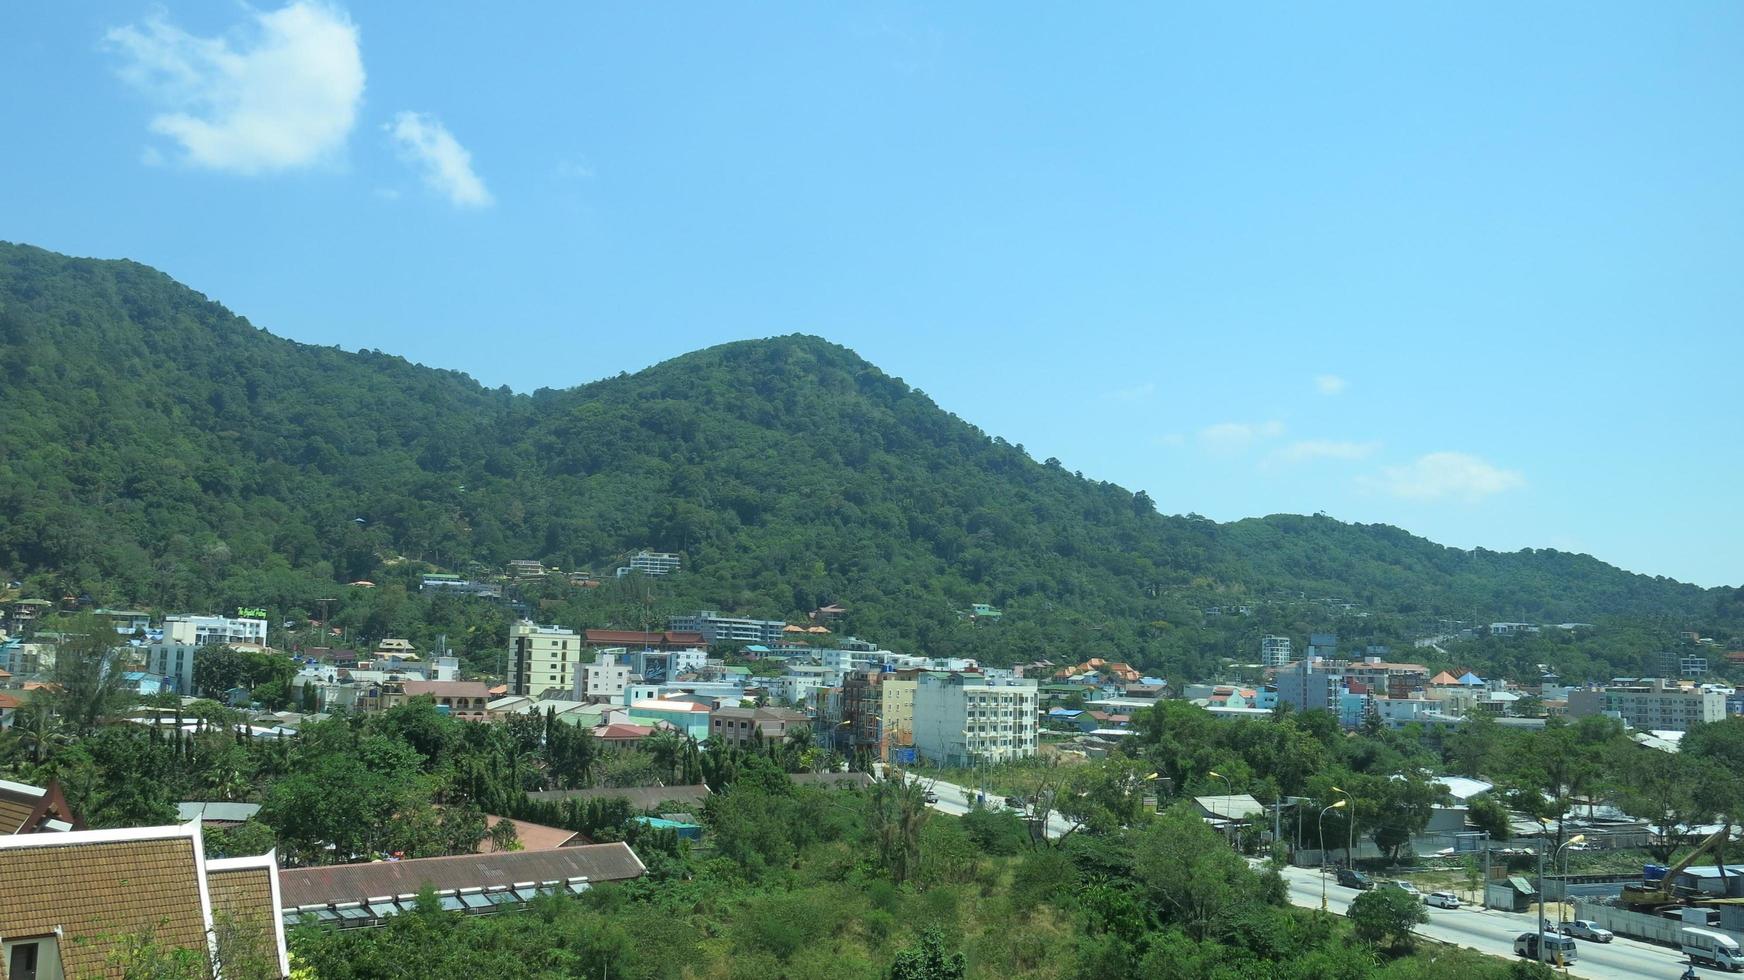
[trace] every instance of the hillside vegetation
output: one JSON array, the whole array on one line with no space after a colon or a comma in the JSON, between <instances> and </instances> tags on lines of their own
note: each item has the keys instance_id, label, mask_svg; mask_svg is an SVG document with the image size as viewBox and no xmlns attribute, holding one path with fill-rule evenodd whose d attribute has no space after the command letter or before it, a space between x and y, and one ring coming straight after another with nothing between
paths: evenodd
<instances>
[{"instance_id":1,"label":"hillside vegetation","mask_svg":"<svg viewBox=\"0 0 1744 980\"><path fill-rule=\"evenodd\" d=\"M0 574L25 579L26 591L177 609L260 604L288 617L400 558L465 572L523 557L606 573L625 552L645 547L683 553L687 570L657 585L658 610L704 606L792 619L829 600L851 608L850 629L890 644L944 653L1075 658L1088 649L1156 665L1203 656L1202 607L1272 597L1343 598L1379 615L1551 622L1625 617L1677 628L1729 628L1744 619L1744 594L1626 573L1589 557L1544 550L1505 554L1444 548L1392 527L1345 524L1325 517L1276 516L1227 524L1159 513L1149 496L1083 477L979 430L841 346L803 335L728 344L573 389L518 395L377 351L348 352L278 339L158 272L131 262L76 259L17 244L0 246ZM631 596L600 589L598 624L630 618ZM975 601L1003 607L1003 622L975 627L957 614Z\"/></svg>"}]
</instances>

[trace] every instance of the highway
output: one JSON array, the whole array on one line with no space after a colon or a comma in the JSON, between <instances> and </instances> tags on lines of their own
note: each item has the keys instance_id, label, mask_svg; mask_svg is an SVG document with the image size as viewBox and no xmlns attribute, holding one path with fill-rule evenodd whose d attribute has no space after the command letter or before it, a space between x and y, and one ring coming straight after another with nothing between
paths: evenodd
<instances>
[{"instance_id":1,"label":"highway","mask_svg":"<svg viewBox=\"0 0 1744 980\"><path fill-rule=\"evenodd\" d=\"M1605 945L1577 939L1578 961L1566 971L1571 976L1607 980L1676 980L1683 975L1687 962L1677 950L1620 937ZM1431 920L1417 930L1422 936L1510 959L1514 958L1513 943L1519 935L1536 930L1536 916L1466 906L1456 910L1425 907ZM1323 877L1316 870L1290 867L1283 870L1290 901L1299 908L1320 909ZM974 789L909 773L907 778L925 783L939 798L931 806L938 811L959 816L968 812ZM1324 886L1328 910L1341 916L1359 892L1328 878ZM1056 814L1050 814L1046 834L1052 839L1072 830L1074 823ZM1704 977L1731 976L1726 972L1697 967L1697 974ZM985 806L1003 807L1004 798L988 795Z\"/></svg>"},{"instance_id":2,"label":"highway","mask_svg":"<svg viewBox=\"0 0 1744 980\"><path fill-rule=\"evenodd\" d=\"M1512 959L1515 938L1536 929L1536 915L1510 913L1468 906L1457 909L1426 908L1431 920L1417 930L1421 936ZM1682 976L1688 962L1676 950L1619 937L1609 945L1577 940L1578 960L1568 971L1569 975L1607 980L1627 980L1661 978L1672 980ZM1284 874L1291 902L1299 907L1320 909L1323 877L1314 869L1286 868ZM1327 878L1324 883L1329 911L1342 915L1359 892ZM1700 976L1731 976L1726 972L1697 968Z\"/></svg>"}]
</instances>

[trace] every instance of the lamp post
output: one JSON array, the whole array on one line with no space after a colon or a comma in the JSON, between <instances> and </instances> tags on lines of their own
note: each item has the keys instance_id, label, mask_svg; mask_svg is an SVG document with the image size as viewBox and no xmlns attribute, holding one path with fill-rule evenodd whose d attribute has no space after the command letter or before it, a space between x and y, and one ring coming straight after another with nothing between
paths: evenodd
<instances>
[{"instance_id":1,"label":"lamp post","mask_svg":"<svg viewBox=\"0 0 1744 980\"><path fill-rule=\"evenodd\" d=\"M1319 821L1321 854L1322 860L1321 868L1322 886L1322 905L1321 910L1324 914L1328 909L1327 900L1326 865L1324 831L1324 817L1328 811L1335 809L1344 809L1347 804L1347 800L1341 800L1322 809L1319 816Z\"/></svg>"},{"instance_id":2,"label":"lamp post","mask_svg":"<svg viewBox=\"0 0 1744 980\"><path fill-rule=\"evenodd\" d=\"M1345 797L1345 802L1350 804L1349 811L1345 815L1347 826L1346 866L1354 870L1354 857L1353 853L1354 837L1354 801L1351 794L1334 785L1331 790Z\"/></svg>"},{"instance_id":3,"label":"lamp post","mask_svg":"<svg viewBox=\"0 0 1744 980\"><path fill-rule=\"evenodd\" d=\"M1559 901L1559 928L1565 920L1567 889L1567 872L1566 867L1567 855L1562 855L1565 862L1564 871L1564 892L1563 901ZM1557 852L1560 853L1572 845L1580 844L1586 839L1584 834L1577 834L1566 841L1557 848ZM1541 892L1540 910L1542 919L1542 890ZM1542 879L1539 887L1542 889ZM1553 855L1553 868L1555 863Z\"/></svg>"},{"instance_id":4,"label":"lamp post","mask_svg":"<svg viewBox=\"0 0 1744 980\"><path fill-rule=\"evenodd\" d=\"M1224 780L1228 789L1228 796L1225 797L1226 810L1229 796L1233 796L1233 785L1229 778L1213 770L1207 773L1208 776L1219 778ZM1225 815L1225 836L1232 839L1228 832L1228 827L1229 819Z\"/></svg>"}]
</instances>

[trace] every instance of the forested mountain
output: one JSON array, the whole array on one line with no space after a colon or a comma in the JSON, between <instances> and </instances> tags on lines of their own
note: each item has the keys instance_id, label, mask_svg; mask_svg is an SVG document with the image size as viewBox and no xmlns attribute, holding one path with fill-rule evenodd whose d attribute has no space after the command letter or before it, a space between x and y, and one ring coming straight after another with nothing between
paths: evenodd
<instances>
[{"instance_id":1,"label":"forested mountain","mask_svg":"<svg viewBox=\"0 0 1744 980\"><path fill-rule=\"evenodd\" d=\"M663 602L793 618L827 600L850 606L852 629L888 643L1071 658L1091 648L1152 663L1210 605L1277 595L1344 598L1378 613L1557 622L1623 616L1694 628L1736 625L1741 595L1626 573L1591 558L1544 550L1505 554L1444 548L1392 527L1344 524L1324 517L1277 516L1226 524L1158 513L1149 497L1033 460L1020 447L983 433L842 347L803 335L727 344L575 389L519 395L379 352L312 347L274 337L158 272L132 262L74 259L26 246L0 244L0 572L35 589L170 609L264 604L287 616L399 556L461 571L523 557L608 572L625 552L644 547L683 553L686 572L658 584ZM973 601L1005 607L1003 622L979 630L957 615Z\"/></svg>"}]
</instances>

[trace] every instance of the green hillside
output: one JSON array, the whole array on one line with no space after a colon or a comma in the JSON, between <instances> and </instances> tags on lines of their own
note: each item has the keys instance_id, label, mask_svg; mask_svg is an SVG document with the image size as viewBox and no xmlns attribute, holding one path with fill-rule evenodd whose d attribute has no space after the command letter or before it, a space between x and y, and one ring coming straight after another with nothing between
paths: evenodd
<instances>
[{"instance_id":1,"label":"green hillside","mask_svg":"<svg viewBox=\"0 0 1744 980\"><path fill-rule=\"evenodd\" d=\"M617 582L589 597L550 592L551 607L594 626L685 605L793 618L828 600L849 605L852 630L897 646L1002 658L1112 654L1159 666L1206 657L1232 630L1203 631L1205 605L1288 597L1345 599L1400 622L1438 618L1562 621L1625 617L1690 628L1729 628L1741 620L1739 594L1626 573L1588 557L1543 550L1506 554L1446 549L1392 527L1347 525L1322 517L1277 516L1228 524L1159 514L1148 497L1047 464L939 409L930 399L839 346L802 335L728 344L575 389L517 395L387 354L305 346L269 335L160 273L132 262L73 259L26 246L0 245L0 572L37 593L90 594L99 601L179 608L263 605L290 616L354 578L395 576L382 562L399 557L461 571L523 557L606 572L626 552L644 547L684 553L687 571L658 583L653 598ZM974 626L957 614L974 601L1005 608L1002 623Z\"/></svg>"}]
</instances>

